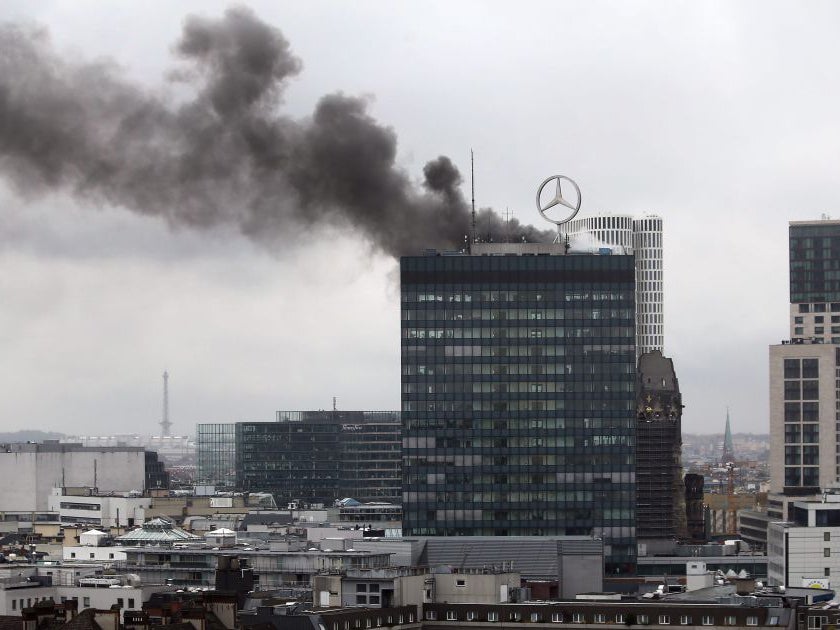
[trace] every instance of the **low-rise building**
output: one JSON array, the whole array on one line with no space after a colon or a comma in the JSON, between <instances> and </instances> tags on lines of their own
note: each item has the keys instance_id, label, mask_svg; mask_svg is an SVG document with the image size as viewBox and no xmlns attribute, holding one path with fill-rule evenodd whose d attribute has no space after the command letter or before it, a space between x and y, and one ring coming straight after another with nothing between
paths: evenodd
<instances>
[{"instance_id":1,"label":"low-rise building","mask_svg":"<svg viewBox=\"0 0 840 630\"><path fill-rule=\"evenodd\" d=\"M822 501L795 501L789 508L790 521L768 523L768 581L772 585L797 587L812 584L818 584L829 587L840 582L840 495L826 494Z\"/></svg>"}]
</instances>

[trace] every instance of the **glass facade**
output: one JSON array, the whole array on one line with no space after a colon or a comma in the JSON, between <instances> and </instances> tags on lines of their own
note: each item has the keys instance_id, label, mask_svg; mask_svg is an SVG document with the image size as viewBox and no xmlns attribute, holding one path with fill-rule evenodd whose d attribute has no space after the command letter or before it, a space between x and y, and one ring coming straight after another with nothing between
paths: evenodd
<instances>
[{"instance_id":1,"label":"glass facade","mask_svg":"<svg viewBox=\"0 0 840 630\"><path fill-rule=\"evenodd\" d=\"M224 488L234 488L236 479L235 468L235 423L217 423L215 424L197 424L196 448L197 466L197 481L201 484L215 485Z\"/></svg>"},{"instance_id":2,"label":"glass facade","mask_svg":"<svg viewBox=\"0 0 840 630\"><path fill-rule=\"evenodd\" d=\"M790 298L791 303L836 303L840 311L840 221L823 221L813 223L791 224L789 228Z\"/></svg>"},{"instance_id":3,"label":"glass facade","mask_svg":"<svg viewBox=\"0 0 840 630\"><path fill-rule=\"evenodd\" d=\"M293 501L331 505L337 498L350 497L362 501L399 501L401 488L400 413L393 411L337 411L277 411L277 422L244 422L236 424L236 485L239 490L272 492L280 506Z\"/></svg>"},{"instance_id":4,"label":"glass facade","mask_svg":"<svg viewBox=\"0 0 840 630\"><path fill-rule=\"evenodd\" d=\"M631 571L635 560L635 484L634 461L635 415L635 280L633 256L587 255L429 255L401 258L401 318L404 532L408 535L595 535L605 538L608 573Z\"/></svg>"}]
</instances>

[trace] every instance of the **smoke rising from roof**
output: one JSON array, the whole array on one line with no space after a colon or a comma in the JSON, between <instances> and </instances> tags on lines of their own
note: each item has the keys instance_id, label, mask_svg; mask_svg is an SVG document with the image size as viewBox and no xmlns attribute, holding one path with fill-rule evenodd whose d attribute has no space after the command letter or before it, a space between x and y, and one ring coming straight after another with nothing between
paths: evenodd
<instances>
[{"instance_id":1,"label":"smoke rising from roof","mask_svg":"<svg viewBox=\"0 0 840 630\"><path fill-rule=\"evenodd\" d=\"M231 224L251 239L272 246L301 230L328 224L357 230L378 249L392 255L410 254L427 247L460 248L470 230L470 211L460 191L461 175L449 158L442 156L424 166L424 186L419 189L396 163L397 139L395 132L370 117L365 99L334 93L320 98L311 117L297 121L280 113L284 87L303 67L280 31L258 19L249 9L233 8L218 19L188 17L173 51L183 63L171 76L192 86L190 99L177 104L123 78L114 63L69 60L54 51L45 31L13 25L0 26L0 172L22 196L31 197L54 192L69 192L82 202L126 207L135 212L164 218L172 225L199 229ZM477 233L482 240L544 240L554 233L504 220L489 208L480 210Z\"/></svg>"}]
</instances>

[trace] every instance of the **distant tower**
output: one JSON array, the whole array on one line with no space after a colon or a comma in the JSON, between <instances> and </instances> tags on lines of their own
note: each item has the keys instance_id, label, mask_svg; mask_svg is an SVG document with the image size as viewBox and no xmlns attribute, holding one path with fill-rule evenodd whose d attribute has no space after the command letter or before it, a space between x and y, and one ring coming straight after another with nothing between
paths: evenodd
<instances>
[{"instance_id":1,"label":"distant tower","mask_svg":"<svg viewBox=\"0 0 840 630\"><path fill-rule=\"evenodd\" d=\"M162 436L167 437L171 435L171 426L172 424L169 419L168 388L168 373L166 370L163 374L163 408L162 419L160 423Z\"/></svg>"},{"instance_id":2,"label":"distant tower","mask_svg":"<svg viewBox=\"0 0 840 630\"><path fill-rule=\"evenodd\" d=\"M735 462L734 445L731 429L729 410L728 406L727 408L725 432L721 459L722 463Z\"/></svg>"}]
</instances>

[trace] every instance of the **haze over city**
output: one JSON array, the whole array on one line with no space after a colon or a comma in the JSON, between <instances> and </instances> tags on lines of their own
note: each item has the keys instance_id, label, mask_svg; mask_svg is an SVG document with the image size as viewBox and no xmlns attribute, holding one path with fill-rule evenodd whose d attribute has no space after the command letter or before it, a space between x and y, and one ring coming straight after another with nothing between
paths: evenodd
<instances>
[{"instance_id":1,"label":"haze over city","mask_svg":"<svg viewBox=\"0 0 840 630\"><path fill-rule=\"evenodd\" d=\"M793 3L527 3L334 4L317 2L292 5L254 2L232 9L224 2L183 2L174 7L61 2L8 3L0 46L0 95L37 94L35 82L15 75L21 41L34 42L63 87L49 92L73 112L73 68L106 67L102 97L118 84L127 102L162 103L157 120L211 94L214 56L203 57L201 33L217 33L232 12L289 41L276 99L267 111L296 140L317 128L327 104L348 111L350 119L375 132L381 169L403 204L376 203L387 215L362 218L371 202L335 191L338 173L325 164L304 173L292 194L269 186L262 200L291 207L294 220L239 221L236 192L253 189L238 182L205 199L168 193L154 177L144 181L127 161L105 188L71 167L62 181L34 181L14 143L10 116L0 128L0 273L3 396L0 430L36 428L76 433L152 432L161 416L161 372L169 370L173 432L192 433L197 422L272 419L274 409L326 408L337 396L339 408L398 409L400 404L398 254L456 240L461 220L437 243L427 216L463 217L469 193L470 148L475 150L476 204L547 230L533 205L536 188L547 175L564 174L579 182L583 217L605 212L664 217L665 353L673 358L685 404L684 431L691 433L721 433L727 405L737 432L767 432L767 347L788 335L787 222L835 214L838 80L832 63L840 51L834 33L840 7L811 2L808 12L790 12ZM86 104L97 103L96 80L75 94ZM71 127L81 137L98 122L83 116ZM154 129L149 145L164 141L168 123ZM201 210L216 203L222 213L205 222ZM65 164L77 164L71 136Z\"/></svg>"}]
</instances>

